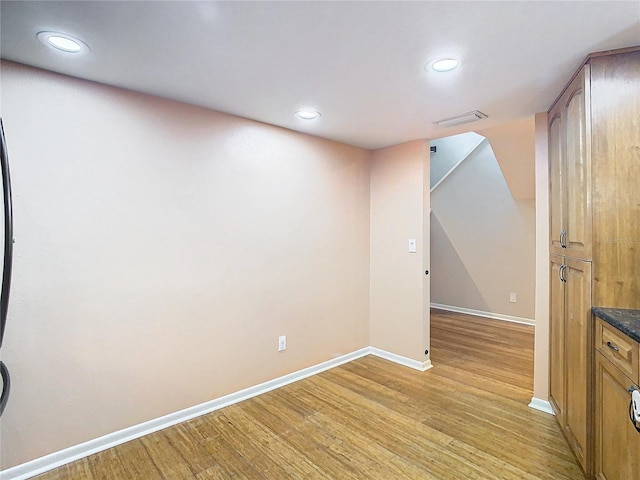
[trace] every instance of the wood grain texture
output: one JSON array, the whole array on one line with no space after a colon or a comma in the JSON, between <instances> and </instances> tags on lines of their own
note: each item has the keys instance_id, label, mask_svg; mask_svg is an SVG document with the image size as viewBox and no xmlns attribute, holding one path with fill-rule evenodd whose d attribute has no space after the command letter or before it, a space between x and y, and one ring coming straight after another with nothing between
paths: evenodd
<instances>
[{"instance_id":1,"label":"wood grain texture","mask_svg":"<svg viewBox=\"0 0 640 480\"><path fill-rule=\"evenodd\" d=\"M596 397L595 414L596 418L595 457L595 477L599 480L624 480L637 478L640 471L640 434L635 429L629 420L628 411L630 399L630 394L627 389L635 383L606 358L601 353L597 353L595 366L596 372Z\"/></svg>"},{"instance_id":2,"label":"wood grain texture","mask_svg":"<svg viewBox=\"0 0 640 480\"><path fill-rule=\"evenodd\" d=\"M595 349L606 358L625 375L637 384L640 384L640 363L639 359L640 355L640 347L638 343L620 331L610 325L599 318L595 318Z\"/></svg>"},{"instance_id":3,"label":"wood grain texture","mask_svg":"<svg viewBox=\"0 0 640 480\"><path fill-rule=\"evenodd\" d=\"M592 347L593 343L591 305L592 263L565 257L564 262L566 266L564 274L566 279L565 288L565 410L565 435L584 470L591 473L591 452L592 398Z\"/></svg>"},{"instance_id":4,"label":"wood grain texture","mask_svg":"<svg viewBox=\"0 0 640 480\"><path fill-rule=\"evenodd\" d=\"M593 205L594 243L593 269L594 279L594 306L640 309L640 276L637 269L640 264L640 57L640 50L618 55L594 58L591 62L591 86Z\"/></svg>"},{"instance_id":5,"label":"wood grain texture","mask_svg":"<svg viewBox=\"0 0 640 480\"><path fill-rule=\"evenodd\" d=\"M550 255L550 284L549 339L549 400L556 415L556 419L561 426L566 425L565 410L566 375L565 350L565 331L566 327L565 314L565 288L561 276L564 269L564 258L556 255Z\"/></svg>"},{"instance_id":6,"label":"wood grain texture","mask_svg":"<svg viewBox=\"0 0 640 480\"><path fill-rule=\"evenodd\" d=\"M591 171L591 125L588 119L590 115L590 65L585 65L580 74L572 81L563 98L564 138L565 188L564 197L566 240L565 255L590 261L592 257Z\"/></svg>"},{"instance_id":7,"label":"wood grain texture","mask_svg":"<svg viewBox=\"0 0 640 480\"><path fill-rule=\"evenodd\" d=\"M575 77L564 93L560 100L549 113L548 135L549 141L549 180L550 252L555 254L590 260L592 256L591 175L591 126L588 120L590 113L590 65L585 65Z\"/></svg>"},{"instance_id":8,"label":"wood grain texture","mask_svg":"<svg viewBox=\"0 0 640 480\"><path fill-rule=\"evenodd\" d=\"M254 398L100 453L37 477L41 480L141 478L152 479L408 479L575 480L583 477L553 417L526 407L532 393L533 327L457 314L433 311L432 316L432 359L436 367L426 372L419 372L372 356L368 356Z\"/></svg>"},{"instance_id":9,"label":"wood grain texture","mask_svg":"<svg viewBox=\"0 0 640 480\"><path fill-rule=\"evenodd\" d=\"M564 201L566 187L565 189L566 176L565 172L564 135L565 128L563 123L564 119L562 103L558 103L549 113L548 134L549 190L549 220L550 252L563 256L565 252L562 246L564 231L566 227L565 212L566 206Z\"/></svg>"}]
</instances>

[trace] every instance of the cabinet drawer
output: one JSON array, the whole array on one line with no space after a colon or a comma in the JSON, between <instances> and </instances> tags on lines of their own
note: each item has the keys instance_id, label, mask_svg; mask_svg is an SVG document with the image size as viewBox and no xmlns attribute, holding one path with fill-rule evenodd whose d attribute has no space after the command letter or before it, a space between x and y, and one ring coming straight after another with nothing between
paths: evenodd
<instances>
[{"instance_id":1,"label":"cabinet drawer","mask_svg":"<svg viewBox=\"0 0 640 480\"><path fill-rule=\"evenodd\" d=\"M640 383L639 372L640 365L639 356L639 344L629 337L600 319L597 319L595 337L595 343L596 349L600 352L623 372L627 376L636 383Z\"/></svg>"}]
</instances>

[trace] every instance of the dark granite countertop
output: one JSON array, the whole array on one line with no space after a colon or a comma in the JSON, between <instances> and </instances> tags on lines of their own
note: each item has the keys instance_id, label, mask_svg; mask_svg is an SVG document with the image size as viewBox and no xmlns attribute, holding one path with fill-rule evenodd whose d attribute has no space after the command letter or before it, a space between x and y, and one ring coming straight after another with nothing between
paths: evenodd
<instances>
[{"instance_id":1,"label":"dark granite countertop","mask_svg":"<svg viewBox=\"0 0 640 480\"><path fill-rule=\"evenodd\" d=\"M640 342L640 310L620 309L612 308L592 307L592 313L633 339L638 342Z\"/></svg>"}]
</instances>

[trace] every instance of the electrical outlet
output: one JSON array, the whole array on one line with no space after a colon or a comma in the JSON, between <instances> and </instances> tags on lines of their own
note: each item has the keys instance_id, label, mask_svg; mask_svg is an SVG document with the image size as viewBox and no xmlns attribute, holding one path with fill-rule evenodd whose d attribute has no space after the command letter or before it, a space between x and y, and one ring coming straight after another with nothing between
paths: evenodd
<instances>
[{"instance_id":1,"label":"electrical outlet","mask_svg":"<svg viewBox=\"0 0 640 480\"><path fill-rule=\"evenodd\" d=\"M517 301L517 294L513 292L512 291L509 295L509 302L512 303L516 303Z\"/></svg>"},{"instance_id":2,"label":"electrical outlet","mask_svg":"<svg viewBox=\"0 0 640 480\"><path fill-rule=\"evenodd\" d=\"M283 336L279 336L278 341L278 351L282 351L286 350L286 337L284 334Z\"/></svg>"}]
</instances>

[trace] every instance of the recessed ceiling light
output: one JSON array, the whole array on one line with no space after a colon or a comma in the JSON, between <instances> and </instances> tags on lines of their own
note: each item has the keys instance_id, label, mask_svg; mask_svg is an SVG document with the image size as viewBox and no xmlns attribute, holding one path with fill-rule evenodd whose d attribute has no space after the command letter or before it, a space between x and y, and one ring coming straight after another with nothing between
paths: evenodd
<instances>
[{"instance_id":1,"label":"recessed ceiling light","mask_svg":"<svg viewBox=\"0 0 640 480\"><path fill-rule=\"evenodd\" d=\"M295 115L299 118L305 120L312 120L317 119L321 115L318 111L310 110L298 110Z\"/></svg>"},{"instance_id":2,"label":"recessed ceiling light","mask_svg":"<svg viewBox=\"0 0 640 480\"><path fill-rule=\"evenodd\" d=\"M456 68L459 64L458 60L451 58L444 59L438 60L432 63L431 67L434 71L439 72L445 72L450 71Z\"/></svg>"},{"instance_id":3,"label":"recessed ceiling light","mask_svg":"<svg viewBox=\"0 0 640 480\"><path fill-rule=\"evenodd\" d=\"M65 34L57 32L44 31L37 34L38 39L46 46L50 47L69 53L80 53L89 49L88 47L84 42Z\"/></svg>"}]
</instances>

